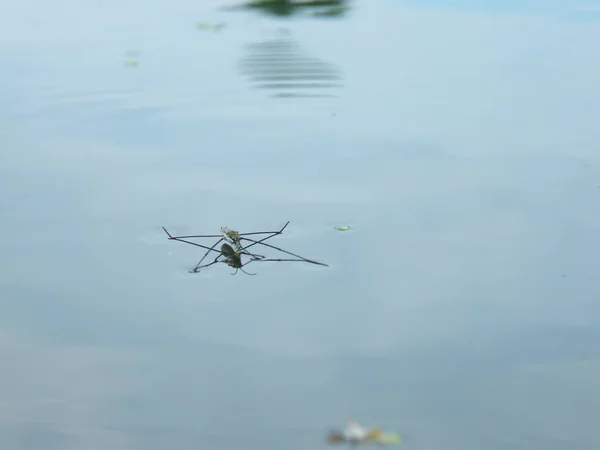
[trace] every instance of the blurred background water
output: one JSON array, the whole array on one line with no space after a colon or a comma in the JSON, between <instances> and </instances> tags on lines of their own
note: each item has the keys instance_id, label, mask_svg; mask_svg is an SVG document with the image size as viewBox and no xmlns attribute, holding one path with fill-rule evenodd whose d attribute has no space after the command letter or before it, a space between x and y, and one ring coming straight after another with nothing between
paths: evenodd
<instances>
[{"instance_id":1,"label":"blurred background water","mask_svg":"<svg viewBox=\"0 0 600 450\"><path fill-rule=\"evenodd\" d=\"M600 284L598 275L600 174L599 1L496 1L261 1L238 4L219 1L6 1L0 8L0 358L0 447L8 449L290 449L325 449L324 431L344 424L348 416L402 434L406 449L596 449L600 443L595 414L600 406ZM221 225L244 231L278 229L290 219L290 226L270 243L330 264L328 268L297 263L252 263L252 278L219 264L197 275L188 274L203 252L165 238L161 225L178 234L217 232ZM346 233L332 230L337 225L352 225Z\"/></svg>"}]
</instances>

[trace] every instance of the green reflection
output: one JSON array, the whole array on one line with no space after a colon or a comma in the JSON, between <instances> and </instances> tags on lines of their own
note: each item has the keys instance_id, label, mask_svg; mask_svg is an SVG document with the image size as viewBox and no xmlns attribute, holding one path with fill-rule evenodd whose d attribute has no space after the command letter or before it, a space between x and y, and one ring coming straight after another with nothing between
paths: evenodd
<instances>
[{"instance_id":1,"label":"green reflection","mask_svg":"<svg viewBox=\"0 0 600 450\"><path fill-rule=\"evenodd\" d=\"M305 0L301 1L285 0L256 0L243 3L227 8L230 10L238 10L242 9L249 10L254 10L264 14L282 17L292 16L298 14L302 14L315 17L334 18L342 17L350 9L348 0Z\"/></svg>"}]
</instances>

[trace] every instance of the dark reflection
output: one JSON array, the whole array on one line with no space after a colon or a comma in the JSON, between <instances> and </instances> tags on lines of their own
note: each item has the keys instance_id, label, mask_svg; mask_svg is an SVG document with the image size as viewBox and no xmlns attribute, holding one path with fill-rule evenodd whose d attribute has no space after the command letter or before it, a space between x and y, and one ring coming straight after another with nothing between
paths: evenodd
<instances>
[{"instance_id":1,"label":"dark reflection","mask_svg":"<svg viewBox=\"0 0 600 450\"><path fill-rule=\"evenodd\" d=\"M231 10L254 10L265 14L279 16L291 16L297 14L303 14L317 17L334 18L343 16L349 9L349 0L254 0L225 8Z\"/></svg>"},{"instance_id":2,"label":"dark reflection","mask_svg":"<svg viewBox=\"0 0 600 450\"><path fill-rule=\"evenodd\" d=\"M334 90L343 86L340 82L341 78L339 70L331 64L320 59L303 55L299 51L298 45L289 38L275 38L247 45L247 54L242 61L242 71L256 88L265 89L275 91L271 95L275 97L310 97L335 96Z\"/></svg>"}]
</instances>

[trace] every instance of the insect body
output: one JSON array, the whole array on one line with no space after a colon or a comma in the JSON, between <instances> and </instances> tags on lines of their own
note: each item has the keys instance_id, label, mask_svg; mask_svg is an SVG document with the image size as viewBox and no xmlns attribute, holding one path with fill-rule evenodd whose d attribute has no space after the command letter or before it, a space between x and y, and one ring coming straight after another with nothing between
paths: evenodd
<instances>
[{"instance_id":1,"label":"insect body","mask_svg":"<svg viewBox=\"0 0 600 450\"><path fill-rule=\"evenodd\" d=\"M324 266L328 266L326 264L311 260L290 252L263 242L282 233L289 223L289 221L278 231L240 233L225 227L220 227L221 235L202 235L172 236L163 226L163 229L168 236L169 240L175 240L206 249L207 250L198 263L190 273L197 273L202 268L221 262L237 270L232 274L236 274L238 269L249 275L256 275L246 272L241 268L253 261L301 261ZM294 259L289 258L285 259L267 258L264 256L249 252L248 249L256 245L261 245L278 251L294 257ZM210 247L188 240L196 238L220 238ZM207 264L202 264L204 260L211 252L219 253L214 260ZM253 235L267 235L267 236L257 240L247 237ZM242 255L247 255L250 259L244 263L242 261ZM225 241L218 251L216 246Z\"/></svg>"},{"instance_id":2,"label":"insect body","mask_svg":"<svg viewBox=\"0 0 600 450\"><path fill-rule=\"evenodd\" d=\"M248 253L243 251L239 251L239 249L234 250L229 244L225 243L221 247L221 255L217 256L213 262L201 267L206 267L221 261L218 260L220 256L226 257L225 261L228 266L236 269L232 275L236 274L238 270L242 270L245 273L249 275L257 275L254 273L249 273L244 271L242 267L255 259L252 259L244 264L241 259L241 255L244 254L251 255ZM199 270L190 271L193 273L197 272Z\"/></svg>"},{"instance_id":3,"label":"insect body","mask_svg":"<svg viewBox=\"0 0 600 450\"><path fill-rule=\"evenodd\" d=\"M229 229L226 227L221 227L221 229L220 230L224 240L228 241L231 244L236 246L240 246L240 233L237 231Z\"/></svg>"}]
</instances>

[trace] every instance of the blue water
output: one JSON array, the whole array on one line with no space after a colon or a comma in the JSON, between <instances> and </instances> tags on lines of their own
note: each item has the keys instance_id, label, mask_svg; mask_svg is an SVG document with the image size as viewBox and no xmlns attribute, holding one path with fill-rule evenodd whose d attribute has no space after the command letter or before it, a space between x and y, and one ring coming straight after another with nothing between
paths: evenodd
<instances>
[{"instance_id":1,"label":"blue water","mask_svg":"<svg viewBox=\"0 0 600 450\"><path fill-rule=\"evenodd\" d=\"M402 434L406 450L595 449L600 445L596 416L600 403L600 284L598 273L600 206L600 64L597 56L600 28L594 2L526 2L528 7L492 8L480 3L361 1L339 17L313 17L314 8L279 17L252 10L225 11L226 1L35 1L0 5L0 359L0 441L4 450L325 449L325 431L344 425L348 416ZM290 220L290 226L270 243L328 264L329 268L300 263L253 263L246 268L258 276L235 275L224 263L192 276L188 272L203 254L196 248L167 240L160 226L178 234L216 233L222 225L242 231L276 230ZM197 28L199 22L226 24L218 30ZM334 231L337 225L351 225L349 232Z\"/></svg>"}]
</instances>

